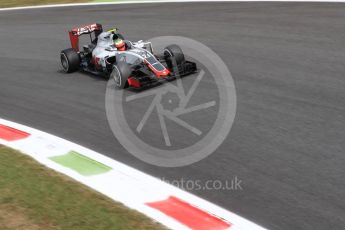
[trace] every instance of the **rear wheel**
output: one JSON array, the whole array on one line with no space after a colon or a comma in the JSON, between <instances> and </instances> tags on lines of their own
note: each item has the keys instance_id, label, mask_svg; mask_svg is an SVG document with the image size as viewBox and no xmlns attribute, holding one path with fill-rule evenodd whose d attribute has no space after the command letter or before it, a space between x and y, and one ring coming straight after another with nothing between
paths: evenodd
<instances>
[{"instance_id":1,"label":"rear wheel","mask_svg":"<svg viewBox=\"0 0 345 230\"><path fill-rule=\"evenodd\" d=\"M167 63L169 68L172 68L174 64L175 64L173 59L175 59L177 67L178 66L179 66L185 62L185 58L182 49L177 45L173 44L168 46L164 49L164 57Z\"/></svg>"},{"instance_id":2,"label":"rear wheel","mask_svg":"<svg viewBox=\"0 0 345 230\"><path fill-rule=\"evenodd\" d=\"M113 66L113 70L112 71L111 76L114 80L117 88L123 89L128 88L129 84L128 83L128 79L131 73L131 69L129 65L127 63L123 62L120 62Z\"/></svg>"},{"instance_id":3,"label":"rear wheel","mask_svg":"<svg viewBox=\"0 0 345 230\"><path fill-rule=\"evenodd\" d=\"M65 72L68 73L74 72L78 70L80 66L80 57L76 50L75 50L71 48L61 51L60 56L61 64Z\"/></svg>"}]
</instances>

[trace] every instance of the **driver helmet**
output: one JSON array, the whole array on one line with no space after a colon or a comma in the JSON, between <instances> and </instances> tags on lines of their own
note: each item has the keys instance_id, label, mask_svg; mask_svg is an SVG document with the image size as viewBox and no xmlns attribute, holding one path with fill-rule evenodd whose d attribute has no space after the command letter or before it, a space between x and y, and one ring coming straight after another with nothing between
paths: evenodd
<instances>
[{"instance_id":1,"label":"driver helmet","mask_svg":"<svg viewBox=\"0 0 345 230\"><path fill-rule=\"evenodd\" d=\"M117 49L117 50L121 51L125 51L125 42L121 39L119 38L115 40L114 43L114 44Z\"/></svg>"}]
</instances>

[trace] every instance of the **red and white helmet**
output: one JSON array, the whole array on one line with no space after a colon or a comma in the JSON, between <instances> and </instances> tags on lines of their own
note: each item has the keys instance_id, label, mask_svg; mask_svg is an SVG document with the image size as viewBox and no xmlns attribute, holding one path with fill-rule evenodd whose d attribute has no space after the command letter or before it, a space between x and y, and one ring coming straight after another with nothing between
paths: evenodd
<instances>
[{"instance_id":1,"label":"red and white helmet","mask_svg":"<svg viewBox=\"0 0 345 230\"><path fill-rule=\"evenodd\" d=\"M125 42L121 39L116 39L114 42L115 46L117 49L117 50L121 51L125 51Z\"/></svg>"}]
</instances>

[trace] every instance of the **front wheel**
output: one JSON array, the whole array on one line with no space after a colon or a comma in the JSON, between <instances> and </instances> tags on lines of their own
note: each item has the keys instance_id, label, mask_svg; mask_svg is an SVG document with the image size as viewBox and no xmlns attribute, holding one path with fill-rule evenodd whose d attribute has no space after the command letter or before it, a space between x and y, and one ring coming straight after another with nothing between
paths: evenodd
<instances>
[{"instance_id":1,"label":"front wheel","mask_svg":"<svg viewBox=\"0 0 345 230\"><path fill-rule=\"evenodd\" d=\"M128 79L131 73L131 71L130 67L127 63L123 62L120 62L113 66L113 69L110 76L110 77L114 79L116 87L122 89L128 88L129 84L128 83Z\"/></svg>"},{"instance_id":2,"label":"front wheel","mask_svg":"<svg viewBox=\"0 0 345 230\"><path fill-rule=\"evenodd\" d=\"M61 63L63 70L67 73L69 73L74 72L78 70L80 66L80 57L76 50L75 50L71 48L61 51L60 56Z\"/></svg>"},{"instance_id":3,"label":"front wheel","mask_svg":"<svg viewBox=\"0 0 345 230\"><path fill-rule=\"evenodd\" d=\"M185 62L185 58L182 49L177 45L175 44L167 46L164 50L164 57L166 61L169 68L172 68L174 64L175 64L178 66L179 66ZM176 63L174 63L174 59L175 61Z\"/></svg>"}]
</instances>

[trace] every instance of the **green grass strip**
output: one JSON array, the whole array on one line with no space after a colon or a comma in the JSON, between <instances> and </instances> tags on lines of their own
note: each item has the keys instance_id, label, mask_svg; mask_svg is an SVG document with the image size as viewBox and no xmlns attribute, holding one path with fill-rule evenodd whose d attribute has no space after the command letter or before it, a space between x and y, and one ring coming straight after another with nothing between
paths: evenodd
<instances>
[{"instance_id":1,"label":"green grass strip","mask_svg":"<svg viewBox=\"0 0 345 230\"><path fill-rule=\"evenodd\" d=\"M121 204L113 201L101 194L96 192L66 176L49 169L38 163L30 157L19 152L0 145L0 230L7 230L29 229L60 230L123 230L157 230L165 228L138 212L128 209Z\"/></svg>"},{"instance_id":2,"label":"green grass strip","mask_svg":"<svg viewBox=\"0 0 345 230\"><path fill-rule=\"evenodd\" d=\"M91 2L116 2L119 0L94 0Z\"/></svg>"},{"instance_id":3,"label":"green grass strip","mask_svg":"<svg viewBox=\"0 0 345 230\"><path fill-rule=\"evenodd\" d=\"M0 0L0 8L14 7L25 6L47 5L50 4L56 4L75 3L86 3L91 1L83 0L41 0Z\"/></svg>"},{"instance_id":4,"label":"green grass strip","mask_svg":"<svg viewBox=\"0 0 345 230\"><path fill-rule=\"evenodd\" d=\"M75 151L70 151L70 152L64 155L56 156L48 158L59 164L66 167L76 171L80 174L85 176L89 176L101 174L105 173L111 170L112 168L96 161L81 154Z\"/></svg>"}]
</instances>

